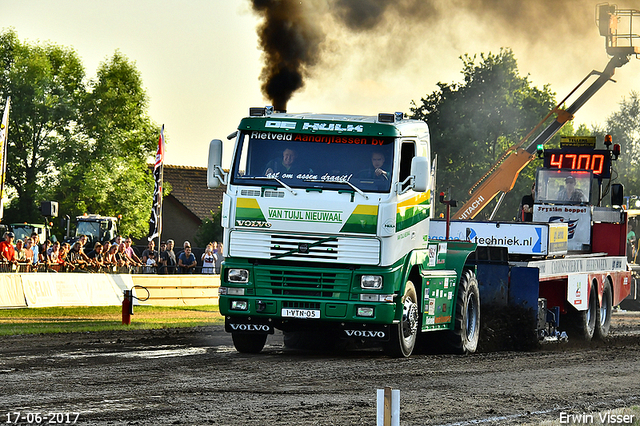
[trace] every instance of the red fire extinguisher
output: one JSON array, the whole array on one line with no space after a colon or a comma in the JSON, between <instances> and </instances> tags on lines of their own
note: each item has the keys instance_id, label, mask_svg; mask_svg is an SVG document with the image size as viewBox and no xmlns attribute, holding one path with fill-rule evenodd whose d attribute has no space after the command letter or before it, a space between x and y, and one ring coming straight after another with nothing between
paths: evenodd
<instances>
[{"instance_id":1,"label":"red fire extinguisher","mask_svg":"<svg viewBox=\"0 0 640 426\"><path fill-rule=\"evenodd\" d=\"M124 291L124 296L122 304L122 325L131 325L131 315L133 315L133 289L128 290L126 288Z\"/></svg>"},{"instance_id":2,"label":"red fire extinguisher","mask_svg":"<svg viewBox=\"0 0 640 426\"><path fill-rule=\"evenodd\" d=\"M137 299L142 302L147 301L150 297L150 293L148 289L142 286L138 285L134 285L131 289L125 289L123 292L124 297L122 303L122 325L131 325L131 315L133 315L133 298ZM147 293L146 298L141 299L135 296L133 291L135 288L144 289Z\"/></svg>"}]
</instances>

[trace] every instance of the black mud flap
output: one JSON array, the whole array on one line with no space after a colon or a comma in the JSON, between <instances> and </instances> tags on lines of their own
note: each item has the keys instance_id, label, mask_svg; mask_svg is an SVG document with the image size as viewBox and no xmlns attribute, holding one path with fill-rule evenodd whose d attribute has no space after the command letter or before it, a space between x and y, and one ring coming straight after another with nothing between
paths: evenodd
<instances>
[{"instance_id":1,"label":"black mud flap","mask_svg":"<svg viewBox=\"0 0 640 426\"><path fill-rule=\"evenodd\" d=\"M348 324L348 323L341 326L340 337L344 339L352 339L377 341L382 342L389 341L390 335L390 326L382 324Z\"/></svg>"},{"instance_id":2,"label":"black mud flap","mask_svg":"<svg viewBox=\"0 0 640 426\"><path fill-rule=\"evenodd\" d=\"M249 317L225 317L225 331L231 333L247 333L274 334L274 326L269 319Z\"/></svg>"}]
</instances>

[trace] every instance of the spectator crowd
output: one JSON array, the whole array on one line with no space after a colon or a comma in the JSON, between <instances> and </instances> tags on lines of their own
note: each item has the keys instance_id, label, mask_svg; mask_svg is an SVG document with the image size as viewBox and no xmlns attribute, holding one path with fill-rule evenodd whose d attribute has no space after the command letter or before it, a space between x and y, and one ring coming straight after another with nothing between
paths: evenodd
<instances>
[{"instance_id":1,"label":"spectator crowd","mask_svg":"<svg viewBox=\"0 0 640 426\"><path fill-rule=\"evenodd\" d=\"M113 241L96 242L92 248L87 246L88 238L84 235L72 244L48 241L40 242L38 234L34 233L29 237L15 241L15 235L11 232L5 232L3 239L0 243L0 272L94 272L117 273L178 274L219 274L223 258L222 243L213 242L207 245L199 261L193 252L189 241L185 241L181 250L176 254L173 240L161 241L159 250L155 250L155 241L149 241L148 246L139 256L132 244L131 238L116 237Z\"/></svg>"}]
</instances>

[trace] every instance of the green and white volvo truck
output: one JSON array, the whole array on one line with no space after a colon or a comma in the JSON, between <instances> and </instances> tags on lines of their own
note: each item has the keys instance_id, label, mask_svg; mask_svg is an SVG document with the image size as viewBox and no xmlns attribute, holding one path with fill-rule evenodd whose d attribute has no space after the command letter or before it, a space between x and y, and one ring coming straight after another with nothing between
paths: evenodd
<instances>
[{"instance_id":1,"label":"green and white volvo truck","mask_svg":"<svg viewBox=\"0 0 640 426\"><path fill-rule=\"evenodd\" d=\"M542 167L537 174L538 197L534 206L534 222L518 222L432 221L436 167L431 162L429 131L425 122L405 119L401 113L363 116L274 113L268 108L252 108L238 127L230 172L221 170L222 142L216 139L210 144L208 186L226 185L222 209L225 260L221 269L219 306L237 351L254 353L262 350L268 335L278 328L284 332L285 344L298 345L305 341L350 340L360 344L379 344L392 356L409 356L416 347L458 353L475 352L480 338L480 318L492 332L491 348L518 348L519 343L565 339L561 326L582 341L608 336L612 308L629 294L631 277L624 253L628 219L620 206L605 209L586 200L568 202L553 197L563 179L582 178L586 192L595 180L594 171ZM607 159L620 151L606 150ZM610 176L611 160L603 172ZM579 220L584 232L576 232Z\"/></svg>"},{"instance_id":2,"label":"green and white volvo truck","mask_svg":"<svg viewBox=\"0 0 640 426\"><path fill-rule=\"evenodd\" d=\"M280 328L286 335L327 336L380 343L391 355L410 356L422 332L439 331L454 352L473 352L478 344L480 313L479 292L474 267L464 267L468 257L475 249L475 244L457 241L428 241L429 225L433 210L433 178L428 127L424 122L404 119L402 113L362 116L274 113L268 107L251 109L238 128L231 169L227 174L221 169L222 141L213 140L210 147L208 186L215 187L221 183L228 185L223 200L224 253L225 259L222 269L219 305L236 349L242 352L260 352L269 334Z\"/></svg>"}]
</instances>

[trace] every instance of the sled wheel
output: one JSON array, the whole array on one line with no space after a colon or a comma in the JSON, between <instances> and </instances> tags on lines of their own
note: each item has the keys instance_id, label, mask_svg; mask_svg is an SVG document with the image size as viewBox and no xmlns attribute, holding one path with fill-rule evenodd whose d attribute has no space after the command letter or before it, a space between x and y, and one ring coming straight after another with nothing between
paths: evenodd
<instances>
[{"instance_id":1,"label":"sled wheel","mask_svg":"<svg viewBox=\"0 0 640 426\"><path fill-rule=\"evenodd\" d=\"M446 341L451 351L458 354L466 354L475 352L478 344L480 332L480 303L478 283L474 272L470 270L464 270L461 278L458 290L456 301L454 324L454 329L447 332L447 337Z\"/></svg>"},{"instance_id":2,"label":"sled wheel","mask_svg":"<svg viewBox=\"0 0 640 426\"><path fill-rule=\"evenodd\" d=\"M586 342L591 341L595 333L599 309L596 289L596 285L592 284L591 292L590 292L588 304L588 310L580 311L575 310L569 314L567 320L569 332L569 338L575 338Z\"/></svg>"},{"instance_id":3,"label":"sled wheel","mask_svg":"<svg viewBox=\"0 0 640 426\"><path fill-rule=\"evenodd\" d=\"M238 352L243 353L248 353L255 354L260 352L263 348L266 342L267 334L263 334L239 333L232 333L232 338L234 346Z\"/></svg>"},{"instance_id":4,"label":"sled wheel","mask_svg":"<svg viewBox=\"0 0 640 426\"><path fill-rule=\"evenodd\" d=\"M409 357L413 351L415 346L419 323L419 311L415 287L411 281L407 281L402 299L402 318L400 322L391 326L390 333L390 340L385 346L385 352L389 355L395 357Z\"/></svg>"},{"instance_id":5,"label":"sled wheel","mask_svg":"<svg viewBox=\"0 0 640 426\"><path fill-rule=\"evenodd\" d=\"M597 312L596 326L594 338L601 340L607 337L609 333L611 323L612 307L613 300L612 289L609 279L605 281L602 297L602 301Z\"/></svg>"}]
</instances>

